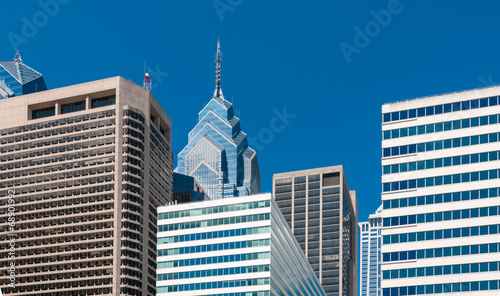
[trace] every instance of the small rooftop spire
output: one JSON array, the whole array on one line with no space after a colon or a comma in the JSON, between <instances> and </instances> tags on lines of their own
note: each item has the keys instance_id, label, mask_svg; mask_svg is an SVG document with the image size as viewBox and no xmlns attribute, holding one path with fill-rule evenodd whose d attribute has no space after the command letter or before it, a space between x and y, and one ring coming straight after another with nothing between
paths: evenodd
<instances>
[{"instance_id":1,"label":"small rooftop spire","mask_svg":"<svg viewBox=\"0 0 500 296\"><path fill-rule=\"evenodd\" d=\"M217 46L217 51L215 60L216 64L216 88L214 93L214 97L218 97L222 96L221 85L221 61L222 61L220 49L220 39L218 39Z\"/></svg>"},{"instance_id":2,"label":"small rooftop spire","mask_svg":"<svg viewBox=\"0 0 500 296\"><path fill-rule=\"evenodd\" d=\"M19 51L17 51L15 56L14 59L15 62L19 62L22 63L22 61Z\"/></svg>"}]
</instances>

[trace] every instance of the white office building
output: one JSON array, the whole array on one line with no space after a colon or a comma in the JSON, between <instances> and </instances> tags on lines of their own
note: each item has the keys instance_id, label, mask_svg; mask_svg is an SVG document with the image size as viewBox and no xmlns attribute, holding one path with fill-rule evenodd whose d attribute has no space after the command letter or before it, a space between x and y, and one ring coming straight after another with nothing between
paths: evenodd
<instances>
[{"instance_id":1,"label":"white office building","mask_svg":"<svg viewBox=\"0 0 500 296\"><path fill-rule=\"evenodd\" d=\"M456 295L499 295L500 267L500 199L499 194L500 158L500 86L404 101L383 105L382 178L383 223L382 234L382 290L384 296L441 294Z\"/></svg>"},{"instance_id":2,"label":"white office building","mask_svg":"<svg viewBox=\"0 0 500 296\"><path fill-rule=\"evenodd\" d=\"M158 267L157 295L182 296L188 295L261 296L287 295L326 296L325 292L292 233L271 194L257 195L167 206L159 208Z\"/></svg>"},{"instance_id":3,"label":"white office building","mask_svg":"<svg viewBox=\"0 0 500 296\"><path fill-rule=\"evenodd\" d=\"M359 276L360 280L359 284L360 296L381 296L381 270L380 266L381 256L381 245L382 209L381 205L374 214L369 215L368 222L362 222L358 223L360 234L360 253L359 257L361 258L360 274Z\"/></svg>"}]
</instances>

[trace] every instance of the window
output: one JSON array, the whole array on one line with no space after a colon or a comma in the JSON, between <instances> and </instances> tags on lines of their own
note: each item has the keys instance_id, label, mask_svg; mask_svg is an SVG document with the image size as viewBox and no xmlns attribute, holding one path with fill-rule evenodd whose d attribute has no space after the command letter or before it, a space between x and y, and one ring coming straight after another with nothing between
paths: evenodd
<instances>
[{"instance_id":1,"label":"window","mask_svg":"<svg viewBox=\"0 0 500 296\"><path fill-rule=\"evenodd\" d=\"M116 104L116 100L115 96L108 96L106 97L92 99L91 104L91 108L95 108L107 106Z\"/></svg>"},{"instance_id":2,"label":"window","mask_svg":"<svg viewBox=\"0 0 500 296\"><path fill-rule=\"evenodd\" d=\"M62 105L61 108L61 113L63 114L80 111L85 110L86 106L86 102L85 101L81 101L79 102L71 103Z\"/></svg>"},{"instance_id":3,"label":"window","mask_svg":"<svg viewBox=\"0 0 500 296\"><path fill-rule=\"evenodd\" d=\"M56 115L55 114L55 107L50 107L46 108L35 110L32 111L32 119L36 119L43 118Z\"/></svg>"}]
</instances>

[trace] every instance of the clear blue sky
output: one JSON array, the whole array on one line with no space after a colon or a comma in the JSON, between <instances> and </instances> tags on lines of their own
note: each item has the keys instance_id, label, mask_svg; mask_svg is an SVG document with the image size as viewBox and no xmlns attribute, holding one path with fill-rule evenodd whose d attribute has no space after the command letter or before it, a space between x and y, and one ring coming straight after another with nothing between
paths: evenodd
<instances>
[{"instance_id":1,"label":"clear blue sky","mask_svg":"<svg viewBox=\"0 0 500 296\"><path fill-rule=\"evenodd\" d=\"M304 1L219 0L215 1L76 1L60 0L63 4L49 6L48 13L35 1L2 1L0 35L0 59L12 59L18 46L24 62L44 74L48 87L55 88L119 75L142 85L144 60L153 71L154 94L173 121L173 148L176 155L187 142L187 134L195 125L198 111L211 99L214 88L214 58L217 38L220 37L223 55L222 72L222 88L227 99L233 102L241 120L243 130L250 136L257 137L261 133L267 143L258 152L264 192L272 191L272 174L282 172L340 164L344 166L349 187L358 192L360 220L364 220L380 205L381 105L388 102L473 88L500 81L499 3L495 1L426 1L422 0ZM282 110L296 116L282 129L277 129L272 135L266 134L275 114L272 109ZM356 27L366 34L367 25L370 39L356 38ZM340 48L348 49L349 63ZM378 18L372 13L382 11Z\"/></svg>"}]
</instances>

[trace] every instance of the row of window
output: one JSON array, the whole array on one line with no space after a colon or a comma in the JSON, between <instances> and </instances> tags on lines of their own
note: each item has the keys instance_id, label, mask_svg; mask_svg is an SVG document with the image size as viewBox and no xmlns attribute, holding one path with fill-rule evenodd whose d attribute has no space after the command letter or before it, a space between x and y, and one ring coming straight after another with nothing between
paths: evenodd
<instances>
[{"instance_id":1,"label":"row of window","mask_svg":"<svg viewBox=\"0 0 500 296\"><path fill-rule=\"evenodd\" d=\"M445 167L477 163L480 162L494 161L500 159L500 151L490 151L492 152L487 152L457 156L433 159L418 161L388 165L383 166L383 174L389 174L412 171Z\"/></svg>"},{"instance_id":2,"label":"row of window","mask_svg":"<svg viewBox=\"0 0 500 296\"><path fill-rule=\"evenodd\" d=\"M472 273L485 272L489 272L498 271L500 262L489 262L473 263L438 266L425 267L417 268L399 269L383 271L383 279L387 279L410 278L415 277L434 276L456 274Z\"/></svg>"},{"instance_id":3,"label":"row of window","mask_svg":"<svg viewBox=\"0 0 500 296\"><path fill-rule=\"evenodd\" d=\"M60 144L68 142L77 141L93 138L106 136L114 134L114 128L110 128L106 129L99 130L78 134L72 134L65 136L56 138L52 138L35 142L31 142L19 144L9 145L3 145L0 149L0 153L3 153L15 151L27 149L32 149L47 146Z\"/></svg>"},{"instance_id":4,"label":"row of window","mask_svg":"<svg viewBox=\"0 0 500 296\"><path fill-rule=\"evenodd\" d=\"M429 294L452 293L476 291L499 290L500 280L493 280L489 281L486 281L466 282L458 283L436 284L413 286L404 287L386 288L382 288L383 296L395 296L418 295Z\"/></svg>"},{"instance_id":5,"label":"row of window","mask_svg":"<svg viewBox=\"0 0 500 296\"><path fill-rule=\"evenodd\" d=\"M240 241L236 242L224 243L213 244L197 246L185 247L169 249L158 250L158 256L168 256L172 255L185 254L216 251L229 250L244 248L258 247L265 246L269 246L269 239L259 239L261 240Z\"/></svg>"},{"instance_id":6,"label":"row of window","mask_svg":"<svg viewBox=\"0 0 500 296\"><path fill-rule=\"evenodd\" d=\"M168 237L158 238L158 244L174 243L201 240L221 238L227 237L242 236L248 235L265 233L269 233L271 227L267 226L262 226L264 227L260 227L237 229L209 232L190 234L175 236Z\"/></svg>"},{"instance_id":7,"label":"row of window","mask_svg":"<svg viewBox=\"0 0 500 296\"><path fill-rule=\"evenodd\" d=\"M444 113L456 112L466 110L486 107L499 105L500 98L496 96L485 98L464 101L420 108L400 111L389 113L383 113L383 123L388 122L408 119L427 116L436 115Z\"/></svg>"},{"instance_id":8,"label":"row of window","mask_svg":"<svg viewBox=\"0 0 500 296\"><path fill-rule=\"evenodd\" d=\"M385 140L411 136L423 134L427 134L445 131L455 130L468 128L473 127L496 124L500 122L500 114L496 114L494 115L477 117L451 121L443 122L432 124L422 125L406 128L383 131L383 139Z\"/></svg>"},{"instance_id":9,"label":"row of window","mask_svg":"<svg viewBox=\"0 0 500 296\"><path fill-rule=\"evenodd\" d=\"M500 169L492 169L494 170L489 170L474 172L469 172L458 174L440 176L400 181L383 183L383 192L386 192L402 190L418 188L438 186L451 184L464 183L486 180L491 180L499 178L500 173Z\"/></svg>"},{"instance_id":10,"label":"row of window","mask_svg":"<svg viewBox=\"0 0 500 296\"><path fill-rule=\"evenodd\" d=\"M64 118L59 119L50 121L43 122L27 125L6 129L0 130L0 137L8 134L20 133L39 129L43 130L52 127L68 124L75 123L88 120L92 120L105 117L114 116L116 111L114 110L109 110L88 114L83 115Z\"/></svg>"},{"instance_id":11,"label":"row of window","mask_svg":"<svg viewBox=\"0 0 500 296\"><path fill-rule=\"evenodd\" d=\"M481 144L492 143L497 142L499 137L500 133L489 133L491 134L486 134L462 137L444 140L433 141L429 142L414 144L384 148L383 149L383 157L395 156L413 154L419 152L423 152L461 147L470 146Z\"/></svg>"},{"instance_id":12,"label":"row of window","mask_svg":"<svg viewBox=\"0 0 500 296\"><path fill-rule=\"evenodd\" d=\"M144 124L145 122L144 117L140 111L135 112L129 109L127 109L123 110L123 116L129 116L133 118L138 120Z\"/></svg>"},{"instance_id":13,"label":"row of window","mask_svg":"<svg viewBox=\"0 0 500 296\"><path fill-rule=\"evenodd\" d=\"M161 286L157 287L157 293L179 292L186 291L190 291L212 289L216 289L229 288L250 286L261 285L269 285L269 278L260 278L258 279L252 279L242 280L228 281L208 282L192 284L188 284L167 286Z\"/></svg>"},{"instance_id":14,"label":"row of window","mask_svg":"<svg viewBox=\"0 0 500 296\"><path fill-rule=\"evenodd\" d=\"M213 226L234 224L241 223L260 221L269 220L270 216L269 212L264 214L258 214L243 216L232 217L215 219L189 222L169 224L170 225L161 225L158 227L160 232L165 231L173 231L177 230L190 229L204 227L209 227Z\"/></svg>"},{"instance_id":15,"label":"row of window","mask_svg":"<svg viewBox=\"0 0 500 296\"><path fill-rule=\"evenodd\" d=\"M268 207L270 206L270 199L265 201L260 201L229 205L221 206L210 207L199 209L186 210L166 213L160 213L159 218L160 220L176 218L183 217L190 217L202 215L212 214L237 211Z\"/></svg>"},{"instance_id":16,"label":"row of window","mask_svg":"<svg viewBox=\"0 0 500 296\"><path fill-rule=\"evenodd\" d=\"M116 119L112 118L108 119L96 121L92 121L80 124L65 126L57 128L51 129L45 129L41 131L29 133L24 133L20 135L13 136L7 137L0 139L0 144L5 144L17 142L22 142L35 139L47 137L55 136L63 134L77 132L82 131L99 128L107 126L113 126Z\"/></svg>"},{"instance_id":17,"label":"row of window","mask_svg":"<svg viewBox=\"0 0 500 296\"><path fill-rule=\"evenodd\" d=\"M224 268L216 269L202 270L183 272L172 273L166 274L158 274L157 278L159 281L166 280L173 280L206 277L229 275L241 274L263 272L269 272L269 264L265 265L249 266Z\"/></svg>"},{"instance_id":18,"label":"row of window","mask_svg":"<svg viewBox=\"0 0 500 296\"><path fill-rule=\"evenodd\" d=\"M222 263L235 262L255 260L270 259L270 252L259 252L257 253L238 254L232 255L228 255L209 257L197 258L178 260L162 262L158 262L157 268L168 268L190 266L197 266L202 265Z\"/></svg>"},{"instance_id":19,"label":"row of window","mask_svg":"<svg viewBox=\"0 0 500 296\"><path fill-rule=\"evenodd\" d=\"M500 225L482 225L484 226L467 227L450 229L427 231L408 233L388 235L383 236L383 244L390 244L411 242L418 241L426 241L443 239L465 237L498 234Z\"/></svg>"},{"instance_id":20,"label":"row of window","mask_svg":"<svg viewBox=\"0 0 500 296\"><path fill-rule=\"evenodd\" d=\"M472 218L492 216L496 216L500 214L500 206L492 206L490 207L477 208L458 210L430 213L414 215L402 216L391 217L383 219L383 226L385 227L423 223L437 222L444 221L465 219Z\"/></svg>"},{"instance_id":21,"label":"row of window","mask_svg":"<svg viewBox=\"0 0 500 296\"><path fill-rule=\"evenodd\" d=\"M439 248L435 248L415 250L398 252L384 253L383 256L383 262L390 262L410 260L421 259L439 258L443 257L471 255L480 254L495 253L500 252L500 243L492 243L488 244L483 244L460 246Z\"/></svg>"},{"instance_id":22,"label":"row of window","mask_svg":"<svg viewBox=\"0 0 500 296\"><path fill-rule=\"evenodd\" d=\"M443 203L454 202L487 198L492 198L500 196L500 188L486 188L488 189L475 190L440 194L424 196L405 198L390 200L383 200L383 209L399 208L410 207L424 205L429 205Z\"/></svg>"}]
</instances>

